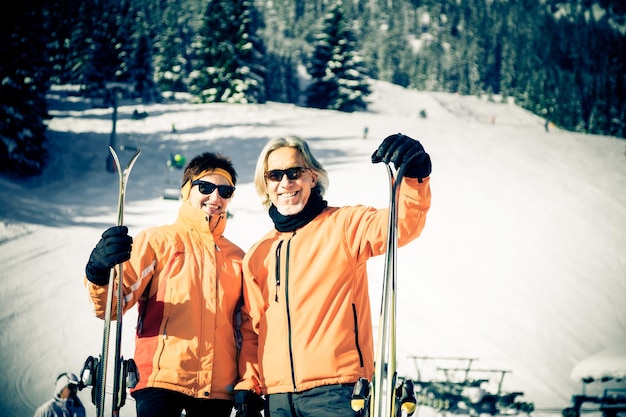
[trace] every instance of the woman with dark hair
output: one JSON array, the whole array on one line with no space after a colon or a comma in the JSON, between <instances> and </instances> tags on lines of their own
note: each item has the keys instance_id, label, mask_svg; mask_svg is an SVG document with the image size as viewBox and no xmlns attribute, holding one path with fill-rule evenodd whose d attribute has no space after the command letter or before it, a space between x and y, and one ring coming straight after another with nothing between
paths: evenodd
<instances>
[{"instance_id":1,"label":"woman with dark hair","mask_svg":"<svg viewBox=\"0 0 626 417\"><path fill-rule=\"evenodd\" d=\"M110 268L124 261L123 274L124 312L139 303L139 321L137 328L134 359L139 371L140 381L131 393L136 400L137 417L179 417L184 409L187 417L207 416L229 417L233 404L233 387L237 379L238 323L239 305L242 289L242 259L244 252L223 235L227 219L227 208L235 190L237 174L229 158L216 153L206 152L192 159L184 170L181 192L182 203L175 224L145 229L132 240L125 225L106 230L91 254L86 269L87 285L97 316L103 318L105 314Z\"/></svg>"}]
</instances>

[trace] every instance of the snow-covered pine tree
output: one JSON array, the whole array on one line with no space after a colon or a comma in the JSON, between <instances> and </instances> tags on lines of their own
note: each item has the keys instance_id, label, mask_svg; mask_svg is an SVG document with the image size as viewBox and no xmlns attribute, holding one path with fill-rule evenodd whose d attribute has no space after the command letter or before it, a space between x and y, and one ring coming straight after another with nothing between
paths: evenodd
<instances>
[{"instance_id":1,"label":"snow-covered pine tree","mask_svg":"<svg viewBox=\"0 0 626 417\"><path fill-rule=\"evenodd\" d=\"M128 74L125 73L125 55L130 48L124 46L131 40L127 37L129 30L122 25L127 22L123 14L126 10L111 2L106 1L92 5L93 9L86 9L84 18L93 20L93 32L89 34L89 49L90 53L83 69L81 81L81 87L88 96L105 98L105 105L110 105L105 83L113 81L127 81Z\"/></svg>"},{"instance_id":2,"label":"snow-covered pine tree","mask_svg":"<svg viewBox=\"0 0 626 417\"><path fill-rule=\"evenodd\" d=\"M340 55L345 56L342 65L336 70L338 89L336 101L332 104L331 109L347 112L359 111L367 109L367 104L366 97L372 93L368 82L366 78L366 70L363 64L363 59L354 49L355 40L351 31L347 31L345 35L347 41L339 43Z\"/></svg>"},{"instance_id":3,"label":"snow-covered pine tree","mask_svg":"<svg viewBox=\"0 0 626 417\"><path fill-rule=\"evenodd\" d=\"M134 86L134 96L139 98L145 103L150 103L156 101L160 101L160 95L157 87L154 81L153 66L153 50L151 41L147 34L147 30L140 30L136 42L136 47L132 52L128 66L131 82Z\"/></svg>"},{"instance_id":4,"label":"snow-covered pine tree","mask_svg":"<svg viewBox=\"0 0 626 417\"><path fill-rule=\"evenodd\" d=\"M258 27L259 17L252 2L247 0L209 0L204 15L204 21L198 33L198 40L195 44L197 51L197 60L190 78L190 90L198 102L262 103L266 101L264 81L264 63L265 53L262 40L255 34Z\"/></svg>"},{"instance_id":5,"label":"snow-covered pine tree","mask_svg":"<svg viewBox=\"0 0 626 417\"><path fill-rule=\"evenodd\" d=\"M308 46L305 40L294 37L294 31L299 24L294 15L294 9L296 5L289 2L278 4L274 2L256 2L256 8L263 18L258 33L263 38L266 51L265 63L266 67L265 76L265 86L268 101L291 103L300 103L300 87L297 66L304 51ZM312 25L308 24L309 30Z\"/></svg>"},{"instance_id":6,"label":"snow-covered pine tree","mask_svg":"<svg viewBox=\"0 0 626 417\"><path fill-rule=\"evenodd\" d=\"M324 109L332 109L349 112L367 109L366 97L371 93L365 74L361 59L356 51L356 44L353 33L344 17L342 2L339 0L334 3L324 19L321 30L317 36L314 45L314 51L307 67L312 80L306 91L306 106Z\"/></svg>"},{"instance_id":7,"label":"snow-covered pine tree","mask_svg":"<svg viewBox=\"0 0 626 417\"><path fill-rule=\"evenodd\" d=\"M86 54L85 38L84 33L89 33L85 29L79 11L85 2L81 0L49 0L43 11L47 18L47 30L51 38L47 48L52 70L51 83L56 85L69 84L77 84L77 79L79 72L81 60ZM72 9L72 13L67 12Z\"/></svg>"},{"instance_id":8,"label":"snow-covered pine tree","mask_svg":"<svg viewBox=\"0 0 626 417\"><path fill-rule=\"evenodd\" d=\"M0 40L3 46L0 50L0 106L0 171L19 177L33 176L42 173L47 153L45 146L45 121L49 118L47 105L45 97L48 87L51 71L49 67L46 45L48 39L41 8L31 0L14 4L3 13L0 29Z\"/></svg>"},{"instance_id":9,"label":"snow-covered pine tree","mask_svg":"<svg viewBox=\"0 0 626 417\"><path fill-rule=\"evenodd\" d=\"M299 97L299 84L297 76L297 70L292 58L279 52L274 52L268 51L266 58L266 63L267 71L265 81L268 102L269 101L288 103L298 103Z\"/></svg>"},{"instance_id":10,"label":"snow-covered pine tree","mask_svg":"<svg viewBox=\"0 0 626 417\"><path fill-rule=\"evenodd\" d=\"M163 29L156 31L154 60L155 80L162 91L187 92L190 73L192 72L193 51L192 47L196 31L195 18L196 9L201 7L198 3L187 0L168 0L159 25Z\"/></svg>"}]
</instances>

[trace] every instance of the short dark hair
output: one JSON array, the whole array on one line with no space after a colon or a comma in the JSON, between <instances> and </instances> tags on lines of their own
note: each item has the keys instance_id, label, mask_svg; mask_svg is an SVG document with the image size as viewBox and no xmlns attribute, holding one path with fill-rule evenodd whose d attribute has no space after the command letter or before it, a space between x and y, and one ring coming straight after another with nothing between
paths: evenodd
<instances>
[{"instance_id":1,"label":"short dark hair","mask_svg":"<svg viewBox=\"0 0 626 417\"><path fill-rule=\"evenodd\" d=\"M204 171L219 168L224 170L230 174L233 184L236 186L237 174L230 158L219 153L211 152L205 152L193 158L187 165L184 171L182 183L182 186Z\"/></svg>"}]
</instances>

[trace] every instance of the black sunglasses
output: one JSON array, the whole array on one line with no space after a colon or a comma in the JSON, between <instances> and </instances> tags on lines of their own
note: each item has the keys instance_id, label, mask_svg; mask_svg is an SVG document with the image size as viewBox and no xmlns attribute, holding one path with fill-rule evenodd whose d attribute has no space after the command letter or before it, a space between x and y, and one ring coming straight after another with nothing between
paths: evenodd
<instances>
[{"instance_id":1,"label":"black sunglasses","mask_svg":"<svg viewBox=\"0 0 626 417\"><path fill-rule=\"evenodd\" d=\"M217 185L213 183L206 181L200 180L196 180L192 182L192 186L199 185L199 191L203 194L208 195L214 192L217 187L218 192L221 197L226 199L231 198L235 190L235 187L227 185Z\"/></svg>"},{"instance_id":2,"label":"black sunglasses","mask_svg":"<svg viewBox=\"0 0 626 417\"><path fill-rule=\"evenodd\" d=\"M309 168L298 167L288 168L289 169L279 170L280 169L267 171L264 175L266 179L271 181L280 182L285 174L289 180L294 180L298 179L302 176L304 172L308 170Z\"/></svg>"}]
</instances>

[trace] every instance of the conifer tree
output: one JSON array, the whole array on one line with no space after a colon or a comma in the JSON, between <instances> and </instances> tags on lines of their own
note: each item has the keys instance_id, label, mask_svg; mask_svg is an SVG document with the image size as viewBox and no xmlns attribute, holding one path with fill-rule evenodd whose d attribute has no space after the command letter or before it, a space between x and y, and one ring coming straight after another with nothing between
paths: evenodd
<instances>
[{"instance_id":1,"label":"conifer tree","mask_svg":"<svg viewBox=\"0 0 626 417\"><path fill-rule=\"evenodd\" d=\"M81 86L88 96L105 98L105 105L109 105L110 93L106 88L106 82L123 82L132 83L132 76L129 70L133 47L132 37L135 30L134 19L130 5L130 0L106 0L92 5L93 9L88 9L86 18L91 20L90 24L93 29L89 36L88 42L89 46L89 53L81 74Z\"/></svg>"},{"instance_id":2,"label":"conifer tree","mask_svg":"<svg viewBox=\"0 0 626 417\"><path fill-rule=\"evenodd\" d=\"M269 101L288 103L297 103L299 98L299 84L297 76L297 71L291 57L277 52L268 52L266 61L267 63L267 71L265 81L268 102Z\"/></svg>"},{"instance_id":3,"label":"conifer tree","mask_svg":"<svg viewBox=\"0 0 626 417\"><path fill-rule=\"evenodd\" d=\"M168 1L159 25L161 29L155 35L155 53L154 58L155 80L162 91L184 92L188 91L189 77L193 69L192 65L193 57L193 43L196 29L194 23L194 4L186 0L171 0Z\"/></svg>"},{"instance_id":4,"label":"conifer tree","mask_svg":"<svg viewBox=\"0 0 626 417\"><path fill-rule=\"evenodd\" d=\"M197 45L197 59L190 80L190 90L199 102L262 103L266 101L264 78L265 68L264 64L265 54L263 43L257 32L259 24L259 17L251 1L245 0L208 0L203 23L199 31Z\"/></svg>"},{"instance_id":5,"label":"conifer tree","mask_svg":"<svg viewBox=\"0 0 626 417\"><path fill-rule=\"evenodd\" d=\"M79 12L84 3L82 0L49 0L43 10L50 39L47 49L47 55L49 56L52 73L51 81L55 84L76 84L80 65L80 59L86 55L85 39L83 27Z\"/></svg>"},{"instance_id":6,"label":"conifer tree","mask_svg":"<svg viewBox=\"0 0 626 417\"><path fill-rule=\"evenodd\" d=\"M325 109L331 109L350 112L367 109L366 97L370 94L370 90L360 56L357 54L354 36L344 17L341 1L337 1L331 8L324 20L321 31L316 37L315 48L308 66L308 71L312 81L306 92L306 104L311 107Z\"/></svg>"},{"instance_id":7,"label":"conifer tree","mask_svg":"<svg viewBox=\"0 0 626 417\"><path fill-rule=\"evenodd\" d=\"M0 171L19 177L33 176L41 173L44 167L47 154L45 146L46 121L49 117L45 96L49 86L49 80L51 72L46 48L49 40L41 7L33 1L27 0L14 4L4 12L0 24L0 41L3 45L0 49L0 130Z\"/></svg>"},{"instance_id":8,"label":"conifer tree","mask_svg":"<svg viewBox=\"0 0 626 417\"><path fill-rule=\"evenodd\" d=\"M153 65L152 64L153 57L151 40L147 34L141 31L136 41L136 46L130 57L129 68L131 83L134 87L134 96L140 98L143 102L148 103L156 101L160 101L160 97L157 86L154 81Z\"/></svg>"},{"instance_id":9,"label":"conifer tree","mask_svg":"<svg viewBox=\"0 0 626 417\"><path fill-rule=\"evenodd\" d=\"M279 5L274 2L260 2L257 9L263 16L263 24L259 29L259 34L263 38L266 49L266 61L265 81L267 100L272 101L290 103L300 103L300 88L297 69L302 54L307 45L305 40L294 36L295 24L295 5L290 2L284 2Z\"/></svg>"}]
</instances>

